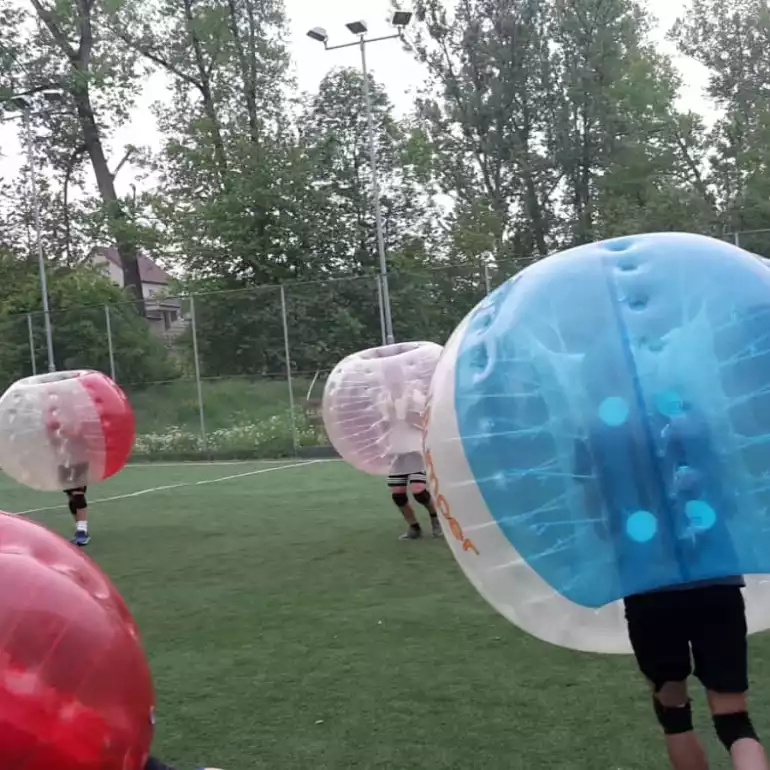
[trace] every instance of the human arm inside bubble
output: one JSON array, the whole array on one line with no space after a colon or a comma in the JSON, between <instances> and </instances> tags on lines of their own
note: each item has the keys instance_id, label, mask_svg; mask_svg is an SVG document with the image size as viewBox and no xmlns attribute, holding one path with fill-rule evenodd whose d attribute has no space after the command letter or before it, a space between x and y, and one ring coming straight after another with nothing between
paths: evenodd
<instances>
[{"instance_id":1,"label":"human arm inside bubble","mask_svg":"<svg viewBox=\"0 0 770 770\"><path fill-rule=\"evenodd\" d=\"M599 537L606 539L609 535L609 522L599 481L596 475L594 462L587 441L582 439L576 439L574 444L573 477L579 485L581 500L586 521L590 521Z\"/></svg>"}]
</instances>

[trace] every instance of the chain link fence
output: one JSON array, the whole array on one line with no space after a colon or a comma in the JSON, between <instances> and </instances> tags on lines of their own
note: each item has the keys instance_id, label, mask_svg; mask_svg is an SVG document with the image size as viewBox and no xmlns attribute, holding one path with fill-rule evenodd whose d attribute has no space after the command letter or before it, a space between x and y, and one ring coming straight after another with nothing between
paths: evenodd
<instances>
[{"instance_id":1,"label":"chain link fence","mask_svg":"<svg viewBox=\"0 0 770 770\"><path fill-rule=\"evenodd\" d=\"M110 374L128 394L138 419L134 460L178 460L272 458L331 453L319 413L322 394L328 372L347 354L384 343L383 296L379 277L373 275L309 283L294 283L180 297L154 296L146 300L144 317L133 302L50 312L57 369L92 368ZM390 272L388 278L396 340L428 340L443 344L463 317L487 294L528 263L520 262L489 264L482 261L440 266L417 273ZM0 318L0 369L5 387L20 377L47 371L47 346L42 312ZM770 230L723 235L725 239L764 257L770 257Z\"/></svg>"},{"instance_id":2,"label":"chain link fence","mask_svg":"<svg viewBox=\"0 0 770 770\"><path fill-rule=\"evenodd\" d=\"M154 296L146 300L144 318L133 302L50 312L55 363L58 369L93 368L109 374L126 391L138 419L134 460L187 460L306 456L331 453L322 425L320 406L326 377L339 360L354 351L383 344L383 309L380 277L371 275L319 282L290 284L178 297ZM516 265L494 268L479 263L442 266L416 273L391 272L388 277L396 339L445 342L452 330L482 297L517 269ZM0 358L1 386L48 369L44 314L30 313L1 319Z\"/></svg>"}]
</instances>

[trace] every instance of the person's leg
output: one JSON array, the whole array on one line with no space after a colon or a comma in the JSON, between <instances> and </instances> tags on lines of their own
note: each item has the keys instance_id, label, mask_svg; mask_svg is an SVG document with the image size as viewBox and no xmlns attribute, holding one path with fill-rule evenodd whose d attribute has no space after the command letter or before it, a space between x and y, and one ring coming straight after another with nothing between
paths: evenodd
<instances>
[{"instance_id":1,"label":"person's leg","mask_svg":"<svg viewBox=\"0 0 770 770\"><path fill-rule=\"evenodd\" d=\"M397 506L403 517L407 525L407 530L401 535L400 539L404 540L419 539L422 535L422 531L420 525L410 504L407 492L408 477L392 475L388 477L388 484L393 502Z\"/></svg>"},{"instance_id":2,"label":"person's leg","mask_svg":"<svg viewBox=\"0 0 770 770\"><path fill-rule=\"evenodd\" d=\"M625 600L629 637L639 668L651 687L654 712L664 734L668 756L673 770L709 770L705 752L693 727L691 706L687 688L687 679L691 672L690 648L687 634L686 617L682 617L681 600L675 595L683 592L664 592L630 597Z\"/></svg>"},{"instance_id":3,"label":"person's leg","mask_svg":"<svg viewBox=\"0 0 770 770\"><path fill-rule=\"evenodd\" d=\"M76 532L71 542L79 546L86 546L90 541L90 536L88 526L88 509L86 497L87 487L77 487L64 491L68 498L68 505L69 509L76 521Z\"/></svg>"},{"instance_id":4,"label":"person's leg","mask_svg":"<svg viewBox=\"0 0 770 770\"><path fill-rule=\"evenodd\" d=\"M424 507L428 511L430 518L433 537L442 537L442 531L437 511L430 493L426 485L426 476L424 472L412 474L410 477L410 488L414 499Z\"/></svg>"},{"instance_id":5,"label":"person's leg","mask_svg":"<svg viewBox=\"0 0 770 770\"><path fill-rule=\"evenodd\" d=\"M706 689L707 698L717 736L729 753L735 770L770 770L767 757L755 731L749 715L747 699L748 683L748 658L745 607L740 587L723 585L699 589L694 597L698 602L692 642L696 674Z\"/></svg>"}]
</instances>

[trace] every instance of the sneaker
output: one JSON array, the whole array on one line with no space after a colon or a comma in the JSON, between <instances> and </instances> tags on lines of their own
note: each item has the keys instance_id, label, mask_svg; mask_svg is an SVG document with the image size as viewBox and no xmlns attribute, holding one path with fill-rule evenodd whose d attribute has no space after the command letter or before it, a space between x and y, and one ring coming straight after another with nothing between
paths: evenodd
<instances>
[{"instance_id":1,"label":"sneaker","mask_svg":"<svg viewBox=\"0 0 770 770\"><path fill-rule=\"evenodd\" d=\"M422 530L414 527L409 527L401 536L400 534L399 540L405 540L420 539L422 536Z\"/></svg>"},{"instance_id":2,"label":"sneaker","mask_svg":"<svg viewBox=\"0 0 770 770\"><path fill-rule=\"evenodd\" d=\"M77 531L71 541L75 546L83 547L89 544L91 539L88 532L81 531Z\"/></svg>"},{"instance_id":3,"label":"sneaker","mask_svg":"<svg viewBox=\"0 0 770 770\"><path fill-rule=\"evenodd\" d=\"M435 538L442 538L444 535L441 526L439 522L432 523L432 536Z\"/></svg>"}]
</instances>

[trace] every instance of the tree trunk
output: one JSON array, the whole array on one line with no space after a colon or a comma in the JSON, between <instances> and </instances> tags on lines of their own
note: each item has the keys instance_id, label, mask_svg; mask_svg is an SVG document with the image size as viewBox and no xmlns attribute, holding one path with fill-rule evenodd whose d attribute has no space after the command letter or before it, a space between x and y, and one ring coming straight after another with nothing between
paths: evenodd
<instances>
[{"instance_id":1,"label":"tree trunk","mask_svg":"<svg viewBox=\"0 0 770 770\"><path fill-rule=\"evenodd\" d=\"M60 25L56 12L44 6L40 0L30 0L37 14L48 30L56 44L76 74L70 90L75 106L85 147L91 161L101 198L107 210L110 234L121 258L125 285L134 295L138 311L144 317L145 311L142 283L138 265L136 240L131 228L127 226L125 212L116 194L113 175L110 170L105 156L100 134L91 103L89 86L91 57L93 46L92 14L93 0L76 0L77 24L80 40L76 50L71 43L68 36Z\"/></svg>"},{"instance_id":2,"label":"tree trunk","mask_svg":"<svg viewBox=\"0 0 770 770\"><path fill-rule=\"evenodd\" d=\"M142 316L146 315L141 277L139 269L137 244L131 226L127 221L126 213L116 194L113 175L109 168L104 152L98 128L96 123L87 88L78 90L73 94L86 150L90 158L100 196L107 210L110 233L121 260L125 286L133 293L137 308Z\"/></svg>"}]
</instances>

